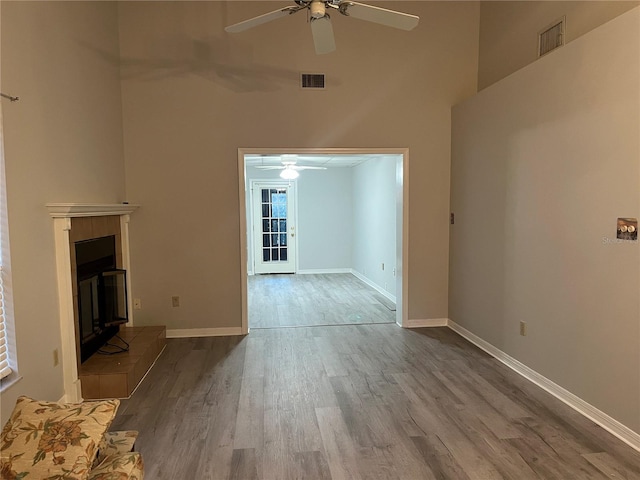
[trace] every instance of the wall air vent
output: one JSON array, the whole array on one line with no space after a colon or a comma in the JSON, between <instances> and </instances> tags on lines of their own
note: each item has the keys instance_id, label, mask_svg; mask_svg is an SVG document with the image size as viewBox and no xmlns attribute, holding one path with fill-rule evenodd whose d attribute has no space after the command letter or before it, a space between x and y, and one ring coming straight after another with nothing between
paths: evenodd
<instances>
[{"instance_id":1,"label":"wall air vent","mask_svg":"<svg viewBox=\"0 0 640 480\"><path fill-rule=\"evenodd\" d=\"M301 73L301 85L303 89L325 89L325 74L315 74Z\"/></svg>"},{"instance_id":2,"label":"wall air vent","mask_svg":"<svg viewBox=\"0 0 640 480\"><path fill-rule=\"evenodd\" d=\"M566 17L562 17L541 31L539 33L538 53L538 57L541 57L559 47L563 46L565 42L565 31Z\"/></svg>"}]
</instances>

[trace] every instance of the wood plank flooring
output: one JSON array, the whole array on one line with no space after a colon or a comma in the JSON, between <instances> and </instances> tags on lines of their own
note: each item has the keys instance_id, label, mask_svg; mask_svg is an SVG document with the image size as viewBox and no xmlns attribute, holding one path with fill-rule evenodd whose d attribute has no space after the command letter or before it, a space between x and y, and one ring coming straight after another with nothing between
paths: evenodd
<instances>
[{"instance_id":1,"label":"wood plank flooring","mask_svg":"<svg viewBox=\"0 0 640 480\"><path fill-rule=\"evenodd\" d=\"M396 323L395 305L375 290L350 273L344 274L307 274L301 275L287 274L250 276L248 284L249 322L250 328L262 328L380 323Z\"/></svg>"},{"instance_id":2,"label":"wood plank flooring","mask_svg":"<svg viewBox=\"0 0 640 480\"><path fill-rule=\"evenodd\" d=\"M111 429L139 429L137 447L145 461L145 479L266 479L354 479L525 480L640 479L640 454L446 328L406 330L392 324L252 330L248 337L170 339L164 353L130 400L123 401Z\"/></svg>"}]
</instances>

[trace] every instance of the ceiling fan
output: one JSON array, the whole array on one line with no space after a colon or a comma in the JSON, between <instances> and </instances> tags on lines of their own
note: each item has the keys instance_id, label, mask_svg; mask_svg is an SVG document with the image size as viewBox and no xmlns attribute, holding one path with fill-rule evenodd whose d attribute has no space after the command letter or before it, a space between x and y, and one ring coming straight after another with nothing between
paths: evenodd
<instances>
[{"instance_id":1,"label":"ceiling fan","mask_svg":"<svg viewBox=\"0 0 640 480\"><path fill-rule=\"evenodd\" d=\"M306 9L310 12L310 23L316 54L324 54L333 52L336 48L333 29L328 11L333 9L343 15L404 30L411 30L417 26L420 17L414 15L364 4L347 0L294 0L296 5L285 7L226 27L225 31L232 33L238 33L249 29L298 12Z\"/></svg>"},{"instance_id":2,"label":"ceiling fan","mask_svg":"<svg viewBox=\"0 0 640 480\"><path fill-rule=\"evenodd\" d=\"M291 180L297 178L299 175L299 171L304 170L326 170L326 167L297 165L296 158L292 158L281 161L282 165L266 165L254 166L258 169L269 170L282 170L280 177L284 179Z\"/></svg>"}]
</instances>

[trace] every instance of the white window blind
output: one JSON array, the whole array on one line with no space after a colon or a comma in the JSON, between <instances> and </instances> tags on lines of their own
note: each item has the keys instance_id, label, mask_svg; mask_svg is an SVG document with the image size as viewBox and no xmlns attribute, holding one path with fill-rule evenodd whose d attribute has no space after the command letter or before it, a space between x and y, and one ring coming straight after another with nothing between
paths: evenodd
<instances>
[{"instance_id":1,"label":"white window blind","mask_svg":"<svg viewBox=\"0 0 640 480\"><path fill-rule=\"evenodd\" d=\"M9 357L6 333L7 332L5 314L4 289L4 278L5 272L0 264L0 379L4 378L9 375L12 371L9 364ZM0 237L0 243L2 240Z\"/></svg>"},{"instance_id":2,"label":"white window blind","mask_svg":"<svg viewBox=\"0 0 640 480\"><path fill-rule=\"evenodd\" d=\"M9 245L7 235L7 215L6 192L4 150L2 107L0 103L0 380L12 374L10 352L8 339L7 297L6 299L8 281L7 262Z\"/></svg>"}]
</instances>

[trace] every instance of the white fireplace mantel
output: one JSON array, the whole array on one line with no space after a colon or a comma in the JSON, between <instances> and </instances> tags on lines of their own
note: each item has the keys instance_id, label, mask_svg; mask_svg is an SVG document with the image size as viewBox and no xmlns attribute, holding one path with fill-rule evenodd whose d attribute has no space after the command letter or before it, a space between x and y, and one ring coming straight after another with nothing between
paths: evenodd
<instances>
[{"instance_id":1,"label":"white fireplace mantel","mask_svg":"<svg viewBox=\"0 0 640 480\"><path fill-rule=\"evenodd\" d=\"M71 267L70 242L71 218L81 217L120 216L123 267L127 272L127 285L129 321L132 325L132 307L130 261L129 246L129 228L130 214L140 206L128 204L51 203L46 206L53 220L59 302L59 315L61 331L61 352L63 373L64 393L62 400L66 402L82 402L81 387L78 369L78 361L76 348L74 304Z\"/></svg>"},{"instance_id":2,"label":"white fireplace mantel","mask_svg":"<svg viewBox=\"0 0 640 480\"><path fill-rule=\"evenodd\" d=\"M127 203L117 204L100 204L78 203L48 203L46 206L52 218L58 218L88 217L97 216L124 215L131 213L137 209L140 205L132 205Z\"/></svg>"}]
</instances>

